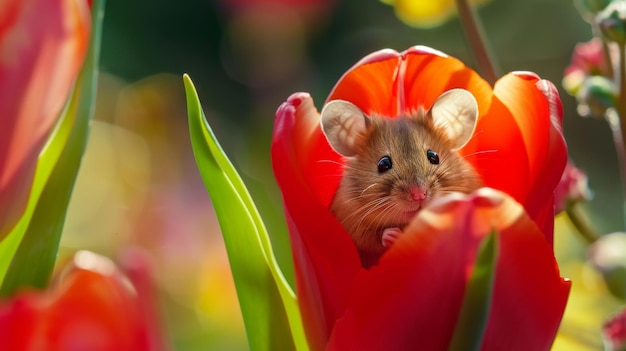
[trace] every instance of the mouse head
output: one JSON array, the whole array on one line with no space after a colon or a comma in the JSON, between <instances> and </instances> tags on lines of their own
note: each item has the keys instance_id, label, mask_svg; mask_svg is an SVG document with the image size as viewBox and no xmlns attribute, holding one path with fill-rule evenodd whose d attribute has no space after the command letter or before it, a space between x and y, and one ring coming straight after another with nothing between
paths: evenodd
<instances>
[{"instance_id":1,"label":"mouse head","mask_svg":"<svg viewBox=\"0 0 626 351\"><path fill-rule=\"evenodd\" d=\"M467 90L453 89L441 95L427 112L420 111L416 115L391 118L368 116L352 103L341 100L330 101L321 111L321 127L331 147L347 159L345 171L335 197L335 205L346 204L347 214L359 219L359 225L367 224L370 215L376 226L395 225L402 226L429 200L446 191L471 192L479 186L480 181L472 167L454 152L466 144L474 132L478 111L476 100ZM379 211L370 207L374 204L379 205Z\"/></svg>"}]
</instances>

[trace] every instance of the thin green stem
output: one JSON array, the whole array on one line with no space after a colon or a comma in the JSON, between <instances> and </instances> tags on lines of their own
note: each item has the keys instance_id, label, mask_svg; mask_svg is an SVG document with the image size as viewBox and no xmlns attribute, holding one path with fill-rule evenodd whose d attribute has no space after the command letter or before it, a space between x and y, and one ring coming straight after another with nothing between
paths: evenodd
<instances>
[{"instance_id":1,"label":"thin green stem","mask_svg":"<svg viewBox=\"0 0 626 351\"><path fill-rule=\"evenodd\" d=\"M610 77L614 75L612 62L611 59L610 54L610 50L608 44L606 40L602 39L602 43L604 62L605 66L607 71L606 71L608 76Z\"/></svg>"},{"instance_id":2,"label":"thin green stem","mask_svg":"<svg viewBox=\"0 0 626 351\"><path fill-rule=\"evenodd\" d=\"M620 117L618 113L615 109L611 108L606 111L605 117L611 129L615 147L619 166L619 170L621 181L622 194L624 199L624 207L623 211L626 212L626 146L624 145L623 130L622 126L626 125L620 121Z\"/></svg>"},{"instance_id":3,"label":"thin green stem","mask_svg":"<svg viewBox=\"0 0 626 351\"><path fill-rule=\"evenodd\" d=\"M602 46L603 50L604 64L606 68L606 73L608 77L613 77L614 75L614 69L610 51L609 44L606 40L602 39Z\"/></svg>"},{"instance_id":4,"label":"thin green stem","mask_svg":"<svg viewBox=\"0 0 626 351\"><path fill-rule=\"evenodd\" d=\"M499 70L494 60L486 41L484 31L473 9L467 0L455 0L461 23L464 28L465 34L475 60L482 75L493 87L499 76Z\"/></svg>"},{"instance_id":5,"label":"thin green stem","mask_svg":"<svg viewBox=\"0 0 626 351\"><path fill-rule=\"evenodd\" d=\"M617 119L619 123L619 138L614 134L614 138L616 145L618 157L620 158L620 169L622 180L622 185L624 206L623 211L624 215L624 219L626 222L626 146L623 141L626 140L626 53L625 51L626 47L624 43L618 43L619 52L618 59L618 70L616 76L616 84L618 87L618 95L615 104L615 111L617 115ZM612 112L608 111L607 114Z\"/></svg>"},{"instance_id":6,"label":"thin green stem","mask_svg":"<svg viewBox=\"0 0 626 351\"><path fill-rule=\"evenodd\" d=\"M577 203L572 203L567 206L565 211L574 227L575 227L584 240L589 244L594 243L600 236L598 232L592 227L588 219L580 209Z\"/></svg>"},{"instance_id":7,"label":"thin green stem","mask_svg":"<svg viewBox=\"0 0 626 351\"><path fill-rule=\"evenodd\" d=\"M626 135L626 68L625 45L621 42L618 47L619 47L618 83L619 88L618 97L615 106L615 108L618 114L620 122L622 134L622 141Z\"/></svg>"}]
</instances>

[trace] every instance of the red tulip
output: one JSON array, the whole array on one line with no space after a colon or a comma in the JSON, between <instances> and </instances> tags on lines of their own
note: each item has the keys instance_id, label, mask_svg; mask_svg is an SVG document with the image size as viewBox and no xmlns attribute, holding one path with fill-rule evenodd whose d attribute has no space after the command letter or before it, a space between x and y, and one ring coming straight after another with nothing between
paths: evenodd
<instances>
[{"instance_id":1,"label":"red tulip","mask_svg":"<svg viewBox=\"0 0 626 351\"><path fill-rule=\"evenodd\" d=\"M90 34L90 19L88 3L83 0L9 0L0 2L0 110L0 182L0 240L11 229L23 213L29 194L38 157L67 99L84 59Z\"/></svg>"},{"instance_id":2,"label":"red tulip","mask_svg":"<svg viewBox=\"0 0 626 351\"><path fill-rule=\"evenodd\" d=\"M144 258L136 252L127 257L126 262L128 266L126 272L131 279L124 275L109 259L89 252L83 251L76 254L72 264L66 268L46 292L21 292L12 301L0 302L0 343L3 349L18 351L23 350L91 350L95 351L116 350L163 350L165 345L161 344L160 333L154 308L154 294Z\"/></svg>"},{"instance_id":3,"label":"red tulip","mask_svg":"<svg viewBox=\"0 0 626 351\"><path fill-rule=\"evenodd\" d=\"M297 293L310 344L316 350L326 349L330 340L338 347L350 346L356 349L385 342L386 349L406 348L408 339L415 345L433 339L428 344L446 347L454 327L467 277L465 273L471 266L477 240L490 232L452 224L454 220L494 227L500 239L496 281L483 349L496 349L509 340L513 348L532 349L538 345L551 345L569 293L569 284L560 277L551 247L554 221L554 191L567 161L567 152L560 126L563 113L555 86L531 73L512 73L501 78L493 88L470 69L454 58L425 47L415 47L401 53L385 49L365 57L340 79L326 101L341 99L352 102L367 114L393 116L422 107L429 108L438 96L451 88L462 88L471 92L478 102L479 116L474 136L460 152L478 171L485 185L503 192L477 193L463 200L451 200L450 206L428 210L450 219L440 227L421 228L415 224L426 220L422 211L394 246L383 255L379 264L366 272L361 266L353 241L328 209L342 174L342 158L330 147L319 126L320 116L308 94L296 93L280 106L276 115L272 149L273 171L282 190L296 270ZM422 244L431 239L437 241L431 245ZM360 344L360 337L369 342Z\"/></svg>"},{"instance_id":4,"label":"red tulip","mask_svg":"<svg viewBox=\"0 0 626 351\"><path fill-rule=\"evenodd\" d=\"M602 329L603 338L605 343L605 350L611 351L615 351L622 350L626 347L626 309L622 308L618 313L611 317L603 324Z\"/></svg>"}]
</instances>

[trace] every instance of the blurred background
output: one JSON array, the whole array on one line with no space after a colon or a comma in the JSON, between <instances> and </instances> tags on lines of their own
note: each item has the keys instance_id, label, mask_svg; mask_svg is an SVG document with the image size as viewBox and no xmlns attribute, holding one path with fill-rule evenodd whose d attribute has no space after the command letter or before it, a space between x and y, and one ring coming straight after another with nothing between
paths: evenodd
<instances>
[{"instance_id":1,"label":"blurred background","mask_svg":"<svg viewBox=\"0 0 626 351\"><path fill-rule=\"evenodd\" d=\"M417 44L427 45L453 55L475 69L458 19L454 17L439 27L427 29L411 28L397 19L393 8L377 0L226 0L136 1L107 0L96 116L71 203L62 243L62 258L79 249L90 249L114 258L124 246L140 246L149 251L163 304L161 310L174 350L246 350L247 343L222 238L212 207L195 165L189 139L182 75L188 73L196 85L205 113L220 142L246 182L273 236L285 236L280 197L272 176L269 153L274 111L293 91L311 92L318 109L339 77L365 54L387 47L400 51ZM591 39L590 26L582 20L570 0L492 0L477 10L503 72L528 69L556 83L561 91L565 112L564 129L572 160L588 174L595 199L584 207L596 227L603 233L623 230L624 222L616 156L608 125L602 120L577 117L574 99L562 90L560 83L576 43ZM599 275L585 263L585 246L566 219L558 217L555 247L563 276L573 279L574 287L555 350L601 350L600 324L620 303L609 295ZM274 248L287 279L293 283L289 247Z\"/></svg>"}]
</instances>

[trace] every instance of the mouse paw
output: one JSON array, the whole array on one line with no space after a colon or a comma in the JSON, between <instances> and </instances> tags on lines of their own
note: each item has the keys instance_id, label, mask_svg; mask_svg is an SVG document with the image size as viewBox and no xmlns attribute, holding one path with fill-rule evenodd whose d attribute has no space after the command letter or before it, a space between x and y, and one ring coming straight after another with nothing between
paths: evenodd
<instances>
[{"instance_id":1,"label":"mouse paw","mask_svg":"<svg viewBox=\"0 0 626 351\"><path fill-rule=\"evenodd\" d=\"M400 228L387 228L383 231L382 238L382 245L387 248L391 246L397 239L401 235L402 231Z\"/></svg>"}]
</instances>

